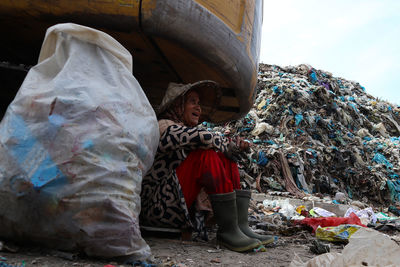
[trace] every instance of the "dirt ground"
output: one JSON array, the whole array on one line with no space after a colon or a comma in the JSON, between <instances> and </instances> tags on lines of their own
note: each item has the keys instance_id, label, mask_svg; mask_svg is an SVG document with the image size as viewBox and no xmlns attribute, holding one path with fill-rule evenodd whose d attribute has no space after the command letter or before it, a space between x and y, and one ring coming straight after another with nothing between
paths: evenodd
<instances>
[{"instance_id":1,"label":"dirt ground","mask_svg":"<svg viewBox=\"0 0 400 267\"><path fill-rule=\"evenodd\" d=\"M146 236L145 240L151 248L153 256L153 263L157 266L175 266L179 267L192 266L288 266L296 253L304 261L312 258L316 256L309 248L314 237L309 233L302 232L297 235L289 236L281 236L275 246L266 248L266 252L237 253L224 248L217 248L215 239L207 242L181 241L179 237L173 236L164 237ZM73 257L73 255L68 253L63 253L35 247L18 247L18 252L14 253L4 251L0 251L1 260L10 266L23 266L60 267L72 266L83 267L103 267L107 265L122 266L132 266L111 261L107 261L96 259L90 259L82 257ZM331 248L331 252L340 252L344 246L330 243Z\"/></svg>"}]
</instances>

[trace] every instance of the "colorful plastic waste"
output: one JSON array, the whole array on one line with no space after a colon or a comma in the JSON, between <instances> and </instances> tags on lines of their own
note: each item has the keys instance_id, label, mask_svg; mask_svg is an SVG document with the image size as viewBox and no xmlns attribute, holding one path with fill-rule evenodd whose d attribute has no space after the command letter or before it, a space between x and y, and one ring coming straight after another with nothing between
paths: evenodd
<instances>
[{"instance_id":1,"label":"colorful plastic waste","mask_svg":"<svg viewBox=\"0 0 400 267\"><path fill-rule=\"evenodd\" d=\"M400 219L399 217L393 217L389 216L386 214L382 212L380 212L374 215L376 216L378 222L382 222L382 223L386 222L393 221Z\"/></svg>"},{"instance_id":2,"label":"colorful plastic waste","mask_svg":"<svg viewBox=\"0 0 400 267\"><path fill-rule=\"evenodd\" d=\"M327 241L336 242L347 242L351 235L353 234L362 227L362 226L350 224L342 224L342 225L330 227L322 227L318 226L316 230L315 234L318 239Z\"/></svg>"},{"instance_id":3,"label":"colorful plastic waste","mask_svg":"<svg viewBox=\"0 0 400 267\"><path fill-rule=\"evenodd\" d=\"M222 133L227 126L233 134L239 134L247 140L257 140L251 148L252 152L251 157L243 156L240 162L243 171L252 177L269 177L261 180L258 187L264 192L278 189L277 183L286 191L298 196L302 192L312 194L324 194L334 196L337 192L341 192L336 201L343 204L351 199L377 203L384 205L400 201L400 187L396 186L400 173L400 147L399 143L400 131L400 115L399 108L389 102L379 100L368 94L366 89L358 83L334 76L328 72L316 69L308 65L289 66L285 67L273 65L260 64L258 80L258 93L253 107L243 119L230 122L222 126L214 126L213 131ZM246 180L244 186L253 189L255 184L253 180ZM285 166L286 159L294 183L292 183ZM263 157L268 158L268 162L262 161ZM279 155L284 155L284 161Z\"/></svg>"},{"instance_id":4,"label":"colorful plastic waste","mask_svg":"<svg viewBox=\"0 0 400 267\"><path fill-rule=\"evenodd\" d=\"M377 220L377 218L374 212L371 207L360 210L355 209L352 207L350 207L346 212L344 216L344 217L348 217L353 213L357 215L361 220L364 224L366 224L370 223L375 224Z\"/></svg>"},{"instance_id":5,"label":"colorful plastic waste","mask_svg":"<svg viewBox=\"0 0 400 267\"><path fill-rule=\"evenodd\" d=\"M302 220L295 220L293 221L294 225L303 225L308 226L312 228L312 232L315 233L316 229L320 226L321 227L336 226L344 224L351 224L358 225L363 227L367 227L366 226L362 224L359 218L356 214L352 213L349 217L331 217L323 218L325 217L317 218L306 218Z\"/></svg>"},{"instance_id":6,"label":"colorful plastic waste","mask_svg":"<svg viewBox=\"0 0 400 267\"><path fill-rule=\"evenodd\" d=\"M336 217L338 216L334 213L318 207L315 207L309 211L310 214L315 217Z\"/></svg>"}]
</instances>

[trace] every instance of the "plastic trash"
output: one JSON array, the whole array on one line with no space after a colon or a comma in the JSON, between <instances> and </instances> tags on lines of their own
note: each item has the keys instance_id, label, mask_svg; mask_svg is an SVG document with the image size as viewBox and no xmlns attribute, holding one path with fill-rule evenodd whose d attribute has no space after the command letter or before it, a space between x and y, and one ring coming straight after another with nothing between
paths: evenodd
<instances>
[{"instance_id":1,"label":"plastic trash","mask_svg":"<svg viewBox=\"0 0 400 267\"><path fill-rule=\"evenodd\" d=\"M299 205L301 206L296 207L296 212L301 215L303 213L307 211L306 207L303 205Z\"/></svg>"},{"instance_id":2,"label":"plastic trash","mask_svg":"<svg viewBox=\"0 0 400 267\"><path fill-rule=\"evenodd\" d=\"M18 240L24 243L31 241L65 251L79 250L91 256L106 258L124 256L136 259L146 259L150 254L150 249L141 236L139 225L141 178L152 165L159 138L158 124L153 110L138 82L132 75L132 56L117 41L105 33L83 26L68 23L54 26L47 30L40 54L39 63L30 70L14 100L10 105L0 125L0 236L6 239Z\"/></svg>"},{"instance_id":3,"label":"plastic trash","mask_svg":"<svg viewBox=\"0 0 400 267\"><path fill-rule=\"evenodd\" d=\"M289 203L289 199L286 199L280 203L281 207L280 211L278 212L284 216L289 219L294 216L296 215L296 211L294 206Z\"/></svg>"},{"instance_id":4,"label":"plastic trash","mask_svg":"<svg viewBox=\"0 0 400 267\"><path fill-rule=\"evenodd\" d=\"M378 222L379 222L386 223L384 222L394 221L400 219L399 217L393 217L389 216L386 214L382 212L380 212L374 215L376 216Z\"/></svg>"},{"instance_id":5,"label":"plastic trash","mask_svg":"<svg viewBox=\"0 0 400 267\"><path fill-rule=\"evenodd\" d=\"M258 155L258 159L257 164L262 166L266 166L267 162L268 164L268 159L266 157L264 152L263 151L259 151Z\"/></svg>"},{"instance_id":6,"label":"plastic trash","mask_svg":"<svg viewBox=\"0 0 400 267\"><path fill-rule=\"evenodd\" d=\"M315 234L318 239L327 241L336 242L347 242L351 235L353 234L363 226L348 224L342 224L342 225L331 227L322 227L318 226L318 227Z\"/></svg>"},{"instance_id":7,"label":"plastic trash","mask_svg":"<svg viewBox=\"0 0 400 267\"><path fill-rule=\"evenodd\" d=\"M367 203L378 203L385 206L388 199L393 204L400 199L400 193L393 182L400 179L400 144L398 140L400 133L400 115L399 108L389 102L378 100L368 94L359 83L336 77L328 72L316 69L308 65L289 66L285 67L273 65L259 64L258 89L253 107L245 118L230 122L225 125L216 127L215 131L224 132L225 126L232 130L232 134L238 134L250 140L257 136L256 141L252 147L252 157L239 162L245 171L253 177L260 175L269 179L262 179L258 185L264 192L278 187L271 187L271 179L283 186L285 191L297 195L299 191L311 194L318 193L334 196L337 191L345 194L345 199L334 199L340 204L352 200L362 200ZM258 155L262 150L268 159L268 169L252 160ZM280 154L287 158L290 171L286 171L281 163ZM250 180L244 185L253 189L256 183ZM292 176L294 183L287 182L288 173ZM268 124L269 131L263 129Z\"/></svg>"},{"instance_id":8,"label":"plastic trash","mask_svg":"<svg viewBox=\"0 0 400 267\"><path fill-rule=\"evenodd\" d=\"M294 206L290 204L289 200L288 198L284 198L286 199L272 200L267 199L263 200L263 206L272 209L280 207L279 208L279 213L286 217L290 219L292 217L296 215L296 210Z\"/></svg>"},{"instance_id":9,"label":"plastic trash","mask_svg":"<svg viewBox=\"0 0 400 267\"><path fill-rule=\"evenodd\" d=\"M370 223L375 224L377 220L377 217L376 217L374 212L371 207L360 210L357 210L351 207L349 207L344 216L344 217L348 217L353 213L357 215L361 220L363 224L367 224Z\"/></svg>"},{"instance_id":10,"label":"plastic trash","mask_svg":"<svg viewBox=\"0 0 400 267\"><path fill-rule=\"evenodd\" d=\"M253 136L257 136L265 132L269 134L271 134L275 131L274 130L273 126L269 125L268 123L262 122L258 124L257 124L251 133Z\"/></svg>"},{"instance_id":11,"label":"plastic trash","mask_svg":"<svg viewBox=\"0 0 400 267\"><path fill-rule=\"evenodd\" d=\"M342 204L346 202L346 198L345 194L341 192L337 192L335 195L335 200L340 203L342 203Z\"/></svg>"},{"instance_id":12,"label":"plastic trash","mask_svg":"<svg viewBox=\"0 0 400 267\"><path fill-rule=\"evenodd\" d=\"M314 216L315 217L336 217L336 214L332 212L326 210L318 207L314 207L311 211L310 209L310 214Z\"/></svg>"},{"instance_id":13,"label":"plastic trash","mask_svg":"<svg viewBox=\"0 0 400 267\"><path fill-rule=\"evenodd\" d=\"M312 229L313 234L319 226L321 227L336 226L344 224L350 224L359 225L365 227L361 222L359 218L353 213L348 217L329 217L323 218L325 217L317 218L306 218L302 220L295 220L293 221L294 225L303 225L311 227Z\"/></svg>"},{"instance_id":14,"label":"plastic trash","mask_svg":"<svg viewBox=\"0 0 400 267\"><path fill-rule=\"evenodd\" d=\"M400 259L400 246L389 237L375 230L367 228L361 228L349 238L349 242L343 249L342 253L326 253L313 258L304 263L297 254L289 266L292 267L314 267L327 266L331 267L354 266L360 266L395 267L399 265Z\"/></svg>"}]
</instances>

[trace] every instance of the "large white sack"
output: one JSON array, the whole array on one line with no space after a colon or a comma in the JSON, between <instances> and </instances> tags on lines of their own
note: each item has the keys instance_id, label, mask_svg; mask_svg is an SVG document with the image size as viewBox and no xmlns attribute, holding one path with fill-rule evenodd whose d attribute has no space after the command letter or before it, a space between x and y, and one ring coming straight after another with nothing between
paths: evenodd
<instances>
[{"instance_id":1,"label":"large white sack","mask_svg":"<svg viewBox=\"0 0 400 267\"><path fill-rule=\"evenodd\" d=\"M10 105L0 125L0 238L24 241L30 240L62 250L80 250L91 256L107 257L129 256L134 259L146 259L150 254L150 249L141 236L139 228L141 178L152 165L159 138L159 131L155 114L139 84L132 74L132 58L129 52L109 35L90 28L68 23L56 25L48 29L40 54L39 63L30 70L14 100Z\"/></svg>"},{"instance_id":2,"label":"large white sack","mask_svg":"<svg viewBox=\"0 0 400 267\"><path fill-rule=\"evenodd\" d=\"M397 267L400 263L400 246L388 236L373 229L362 227L349 237L349 242L345 247L341 253L332 252L323 254L304 262L296 254L289 267L318 267L322 266L331 267L359 267L363 266L386 267Z\"/></svg>"}]
</instances>

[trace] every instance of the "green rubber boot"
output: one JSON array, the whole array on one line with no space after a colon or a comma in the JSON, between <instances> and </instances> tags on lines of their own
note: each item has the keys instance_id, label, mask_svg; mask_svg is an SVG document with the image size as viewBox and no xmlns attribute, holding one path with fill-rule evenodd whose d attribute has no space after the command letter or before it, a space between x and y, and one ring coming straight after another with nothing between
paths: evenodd
<instances>
[{"instance_id":1,"label":"green rubber boot","mask_svg":"<svg viewBox=\"0 0 400 267\"><path fill-rule=\"evenodd\" d=\"M238 225L238 220L236 202L236 192L230 192L232 193L216 194L209 195L214 213L214 216L218 225L217 237L217 241L222 245L226 247L231 250L238 252L243 252L251 250L260 246L261 242L257 239L251 238L244 234L240 229Z\"/></svg>"},{"instance_id":2,"label":"green rubber boot","mask_svg":"<svg viewBox=\"0 0 400 267\"><path fill-rule=\"evenodd\" d=\"M236 199L238 218L238 223L239 227L244 234L252 238L254 238L260 240L263 245L265 245L273 243L273 242L278 238L273 236L267 235L261 235L253 232L250 228L248 224L248 210L249 204L251 197L251 192L247 190L235 190L236 192Z\"/></svg>"}]
</instances>

